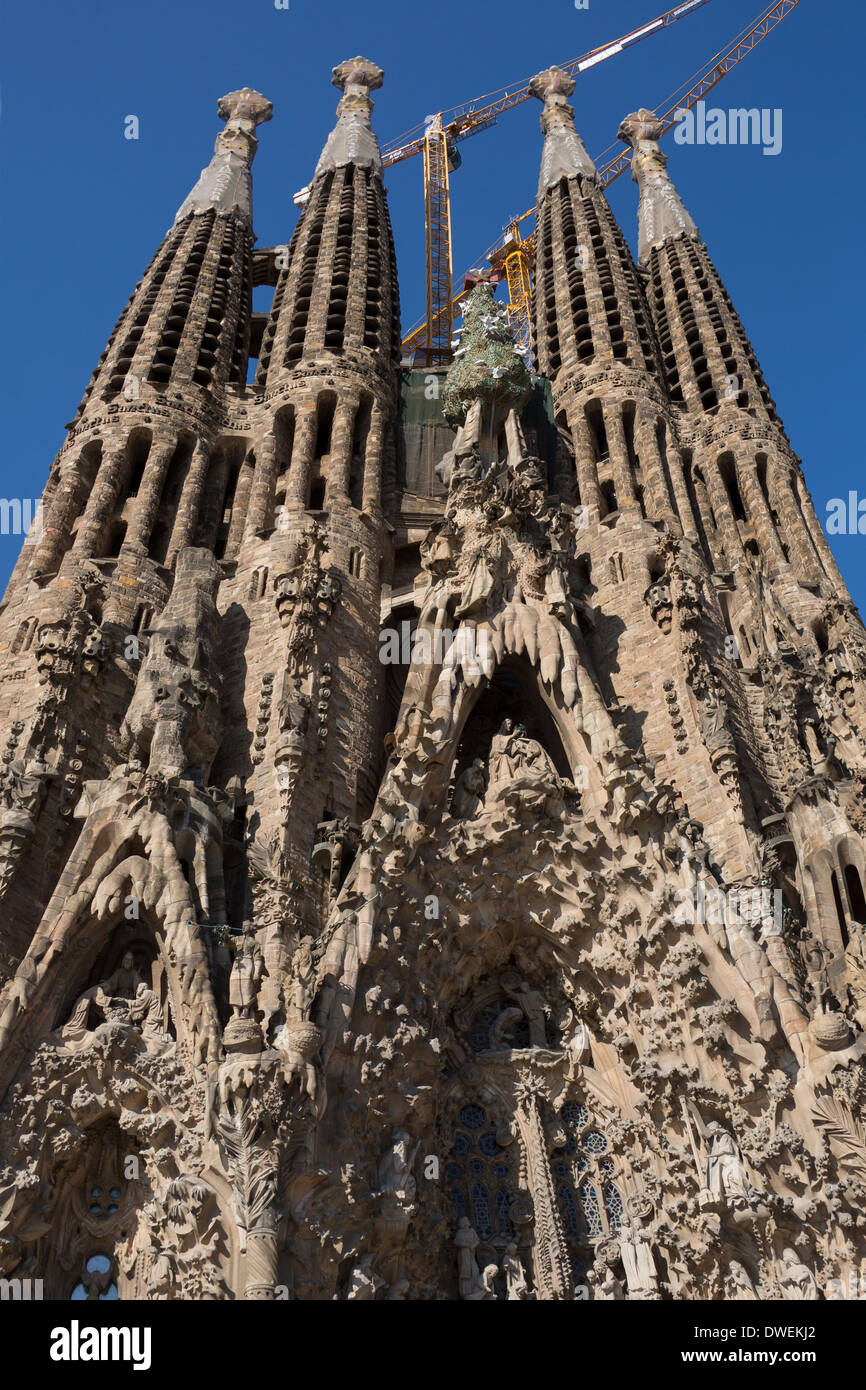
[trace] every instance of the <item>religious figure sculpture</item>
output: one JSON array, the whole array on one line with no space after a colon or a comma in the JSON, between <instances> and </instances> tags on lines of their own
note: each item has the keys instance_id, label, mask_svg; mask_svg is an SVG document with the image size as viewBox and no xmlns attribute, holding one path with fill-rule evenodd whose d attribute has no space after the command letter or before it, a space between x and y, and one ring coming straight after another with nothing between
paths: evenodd
<instances>
[{"instance_id":1,"label":"religious figure sculpture","mask_svg":"<svg viewBox=\"0 0 866 1390\"><path fill-rule=\"evenodd\" d=\"M813 1273L800 1259L796 1252L791 1248L786 1248L782 1255L782 1268L779 1279L783 1298L792 1301L818 1301L821 1296Z\"/></svg>"},{"instance_id":2,"label":"religious figure sculpture","mask_svg":"<svg viewBox=\"0 0 866 1390\"><path fill-rule=\"evenodd\" d=\"M705 1126L704 1135L709 1142L709 1152L706 1168L706 1188L719 1201L732 1196L747 1196L749 1189L744 1176L741 1154L733 1136L720 1122L711 1121Z\"/></svg>"},{"instance_id":3,"label":"religious figure sculpture","mask_svg":"<svg viewBox=\"0 0 866 1390\"><path fill-rule=\"evenodd\" d=\"M651 1239L650 1233L628 1219L624 1218L620 1226L618 1236L622 1261L624 1266L629 1297L644 1300L654 1300L658 1298L658 1280L650 1243Z\"/></svg>"},{"instance_id":4,"label":"religious figure sculpture","mask_svg":"<svg viewBox=\"0 0 866 1390\"><path fill-rule=\"evenodd\" d=\"M254 1016L259 987L265 972L264 958L256 938L255 924L247 920L243 926L241 935L233 941L235 954L230 977L229 1002L235 1015L242 1018L249 1018Z\"/></svg>"},{"instance_id":5,"label":"religious figure sculpture","mask_svg":"<svg viewBox=\"0 0 866 1390\"><path fill-rule=\"evenodd\" d=\"M730 1260L728 1267L726 1282L727 1296L731 1301L757 1301L759 1296L750 1277L742 1264L735 1260Z\"/></svg>"},{"instance_id":6,"label":"religious figure sculpture","mask_svg":"<svg viewBox=\"0 0 866 1390\"><path fill-rule=\"evenodd\" d=\"M505 1275L507 1292L506 1297L508 1301L523 1301L529 1298L529 1289L522 1263L517 1253L517 1246L515 1242L510 1242L505 1249L500 1265L500 1272Z\"/></svg>"},{"instance_id":7,"label":"religious figure sculpture","mask_svg":"<svg viewBox=\"0 0 866 1390\"><path fill-rule=\"evenodd\" d=\"M529 1027L531 1047L548 1048L545 1020L550 1011L549 1005L541 993L530 986L527 981L510 975L502 977L501 983L505 992L522 1010L527 1020Z\"/></svg>"},{"instance_id":8,"label":"religious figure sculpture","mask_svg":"<svg viewBox=\"0 0 866 1390\"><path fill-rule=\"evenodd\" d=\"M481 808L487 781L482 758L475 758L470 766L461 773L455 785L452 801L452 813L457 819L472 819Z\"/></svg>"}]
</instances>

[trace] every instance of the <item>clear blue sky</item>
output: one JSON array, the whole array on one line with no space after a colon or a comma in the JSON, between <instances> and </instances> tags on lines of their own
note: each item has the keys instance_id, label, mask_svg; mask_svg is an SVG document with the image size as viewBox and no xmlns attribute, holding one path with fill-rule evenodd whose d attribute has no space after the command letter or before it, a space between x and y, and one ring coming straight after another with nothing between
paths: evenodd
<instances>
[{"instance_id":1,"label":"clear blue sky","mask_svg":"<svg viewBox=\"0 0 866 1390\"><path fill-rule=\"evenodd\" d=\"M218 96L248 83L274 101L274 121L262 127L255 169L256 232L261 245L288 241L297 216L290 194L308 181L333 119L338 92L329 84L332 65L360 52L386 69L385 87L376 94L375 127L383 143L433 113L577 56L657 15L674 0L594 0L582 11L570 0L420 3L416 0L290 0L289 10L276 10L272 0L148 0L147 4L43 1L7 7L0 80L3 194L2 261L4 423L0 496L39 496L50 464L120 310L213 147ZM804 0L709 98L710 104L783 109L783 152L770 158L754 147L684 147L667 140L671 173L696 220L751 336L823 520L829 499L865 487L858 422L863 392L863 180L859 153L866 23L863 0ZM578 126L595 157L614 141L619 119L635 107L659 105L762 10L761 0L714 0L695 15L585 75L574 95ZM541 144L538 103L530 102L503 117L498 126L462 144L463 166L451 179L456 272L476 263L509 218L533 202ZM405 325L424 309L422 172L417 159L392 168L387 179L396 238ZM832 537L835 552L855 599L866 608L866 536ZM614 210L634 247L636 189L627 176L610 189ZM21 541L0 535L0 585L4 585ZM124 117L140 119L140 140L123 139Z\"/></svg>"}]
</instances>

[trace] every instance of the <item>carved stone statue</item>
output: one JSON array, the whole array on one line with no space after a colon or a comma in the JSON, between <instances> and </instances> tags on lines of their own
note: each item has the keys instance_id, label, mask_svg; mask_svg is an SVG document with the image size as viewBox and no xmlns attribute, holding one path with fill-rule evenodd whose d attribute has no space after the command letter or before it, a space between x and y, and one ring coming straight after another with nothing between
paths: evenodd
<instances>
[{"instance_id":1,"label":"carved stone statue","mask_svg":"<svg viewBox=\"0 0 866 1390\"><path fill-rule=\"evenodd\" d=\"M796 1252L791 1248L786 1248L782 1255L782 1266L779 1281L784 1299L794 1301L818 1301L821 1296L813 1273L800 1259Z\"/></svg>"},{"instance_id":2,"label":"carved stone statue","mask_svg":"<svg viewBox=\"0 0 866 1390\"><path fill-rule=\"evenodd\" d=\"M502 978L501 982L506 994L516 1002L522 1010L529 1024L530 1046L544 1048L548 1046L545 1021L546 1016L550 1011L544 996L538 991L533 989L525 980L509 975Z\"/></svg>"},{"instance_id":3,"label":"carved stone statue","mask_svg":"<svg viewBox=\"0 0 866 1390\"><path fill-rule=\"evenodd\" d=\"M517 1246L515 1242L510 1242L505 1249L500 1265L500 1272L506 1277L507 1301L523 1301L529 1298L529 1288L521 1261L517 1253Z\"/></svg>"},{"instance_id":4,"label":"carved stone statue","mask_svg":"<svg viewBox=\"0 0 866 1390\"><path fill-rule=\"evenodd\" d=\"M705 1127L705 1136L709 1144L706 1172L706 1188L716 1199L721 1200L731 1196L747 1196L749 1189L743 1172L742 1159L734 1137L722 1124L711 1120Z\"/></svg>"},{"instance_id":5,"label":"carved stone statue","mask_svg":"<svg viewBox=\"0 0 866 1390\"><path fill-rule=\"evenodd\" d=\"M265 972L264 958L256 938L255 924L248 921L243 924L241 937L234 939L235 955L230 977L229 1001L234 1014L242 1018L254 1017L259 987Z\"/></svg>"},{"instance_id":6,"label":"carved stone statue","mask_svg":"<svg viewBox=\"0 0 866 1390\"><path fill-rule=\"evenodd\" d=\"M75 1004L69 1018L62 1031L64 1040L72 1040L88 1030L88 1022L92 1005L101 1013L103 1021L107 1021L113 1012L116 1020L119 1014L125 1019L129 1012L128 1006L119 1008L112 1001L124 1001L133 999L142 983L141 978L134 966L134 958L131 952L124 952L120 965L109 977L84 991Z\"/></svg>"},{"instance_id":7,"label":"carved stone statue","mask_svg":"<svg viewBox=\"0 0 866 1390\"><path fill-rule=\"evenodd\" d=\"M399 1131L394 1134L391 1145L380 1157L378 1165L378 1196L393 1195L411 1203L415 1196L417 1185L411 1171L418 1146L411 1147L411 1137L406 1131Z\"/></svg>"},{"instance_id":8,"label":"carved stone statue","mask_svg":"<svg viewBox=\"0 0 866 1390\"><path fill-rule=\"evenodd\" d=\"M753 1282L742 1264L735 1260L730 1260L726 1278L726 1297L733 1301L757 1301L759 1297L755 1289Z\"/></svg>"},{"instance_id":9,"label":"carved stone statue","mask_svg":"<svg viewBox=\"0 0 866 1390\"><path fill-rule=\"evenodd\" d=\"M359 1262L351 1271L346 1290L346 1301L373 1301L378 1291L385 1286L385 1280L379 1277L372 1268L372 1254L363 1255Z\"/></svg>"},{"instance_id":10,"label":"carved stone statue","mask_svg":"<svg viewBox=\"0 0 866 1390\"><path fill-rule=\"evenodd\" d=\"M619 1244L630 1298L646 1300L655 1300L658 1296L658 1280L650 1243L651 1239L650 1233L625 1218L619 1227Z\"/></svg>"},{"instance_id":11,"label":"carved stone statue","mask_svg":"<svg viewBox=\"0 0 866 1390\"><path fill-rule=\"evenodd\" d=\"M455 817L461 819L470 819L476 815L481 808L486 786L486 777L483 760L476 757L471 765L462 772L456 782L452 800L452 811Z\"/></svg>"}]
</instances>

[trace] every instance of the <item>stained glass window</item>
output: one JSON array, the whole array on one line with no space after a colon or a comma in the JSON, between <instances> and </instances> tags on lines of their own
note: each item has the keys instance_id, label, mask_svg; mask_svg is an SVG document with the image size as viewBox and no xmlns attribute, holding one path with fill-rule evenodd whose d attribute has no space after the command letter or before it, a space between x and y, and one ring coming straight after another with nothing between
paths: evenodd
<instances>
[{"instance_id":1,"label":"stained glass window","mask_svg":"<svg viewBox=\"0 0 866 1390\"><path fill-rule=\"evenodd\" d=\"M497 1141L496 1132L485 1110L476 1104L464 1105L458 1114L453 1146L444 1171L449 1193L457 1218L467 1215L480 1240L490 1240L498 1236L512 1238L514 1233L510 1212L512 1194L511 1165L508 1153Z\"/></svg>"},{"instance_id":2,"label":"stained glass window","mask_svg":"<svg viewBox=\"0 0 866 1390\"><path fill-rule=\"evenodd\" d=\"M562 1221L569 1241L573 1247L585 1247L603 1238L620 1225L623 1212L622 1198L615 1181L616 1162L609 1152L609 1140L597 1126L588 1108L578 1102L568 1102L561 1110L560 1119L566 1142L552 1155L552 1169Z\"/></svg>"}]
</instances>

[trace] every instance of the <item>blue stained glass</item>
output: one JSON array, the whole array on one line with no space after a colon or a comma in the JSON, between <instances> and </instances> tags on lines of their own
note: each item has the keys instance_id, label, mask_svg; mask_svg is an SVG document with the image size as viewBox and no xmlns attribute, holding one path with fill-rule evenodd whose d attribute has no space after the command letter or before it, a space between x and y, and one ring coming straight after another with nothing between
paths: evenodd
<instances>
[{"instance_id":1,"label":"blue stained glass","mask_svg":"<svg viewBox=\"0 0 866 1390\"><path fill-rule=\"evenodd\" d=\"M576 1161L576 1165L579 1171L583 1171L590 1166L589 1159L583 1154L579 1154Z\"/></svg>"},{"instance_id":2,"label":"blue stained glass","mask_svg":"<svg viewBox=\"0 0 866 1390\"><path fill-rule=\"evenodd\" d=\"M476 1131L484 1127L487 1122L486 1112L480 1107L475 1105L467 1105L462 1108L459 1114L459 1122L471 1131Z\"/></svg>"},{"instance_id":3,"label":"blue stained glass","mask_svg":"<svg viewBox=\"0 0 866 1390\"><path fill-rule=\"evenodd\" d=\"M570 1186L566 1183L562 1183L556 1188L561 1211L564 1215L568 1234L575 1242L579 1241L581 1235L574 1196Z\"/></svg>"},{"instance_id":4,"label":"blue stained glass","mask_svg":"<svg viewBox=\"0 0 866 1390\"><path fill-rule=\"evenodd\" d=\"M471 1158L468 1163L468 1170L471 1174L476 1176L483 1175L486 1171L486 1165L481 1159L475 1158Z\"/></svg>"},{"instance_id":5,"label":"blue stained glass","mask_svg":"<svg viewBox=\"0 0 866 1390\"><path fill-rule=\"evenodd\" d=\"M458 1188L453 1188L449 1194L451 1202L453 1203L457 1212L458 1218L467 1215L466 1206L462 1191Z\"/></svg>"},{"instance_id":6,"label":"blue stained glass","mask_svg":"<svg viewBox=\"0 0 866 1390\"><path fill-rule=\"evenodd\" d=\"M451 1163L446 1168L445 1177L447 1181L456 1182L464 1176L464 1170L459 1164Z\"/></svg>"},{"instance_id":7,"label":"blue stained glass","mask_svg":"<svg viewBox=\"0 0 866 1390\"><path fill-rule=\"evenodd\" d=\"M456 1134L453 1148L456 1155L462 1157L466 1155L471 1149L472 1143L471 1139L464 1133L459 1132Z\"/></svg>"},{"instance_id":8,"label":"blue stained glass","mask_svg":"<svg viewBox=\"0 0 866 1390\"><path fill-rule=\"evenodd\" d=\"M585 1135L582 1141L583 1146L590 1152L596 1154L605 1152L608 1146L604 1135L597 1131L592 1131Z\"/></svg>"},{"instance_id":9,"label":"blue stained glass","mask_svg":"<svg viewBox=\"0 0 866 1390\"><path fill-rule=\"evenodd\" d=\"M510 1195L507 1188L501 1187L497 1189L496 1204L499 1234L505 1236L512 1236L514 1231L510 1216Z\"/></svg>"},{"instance_id":10,"label":"blue stained glass","mask_svg":"<svg viewBox=\"0 0 866 1390\"><path fill-rule=\"evenodd\" d=\"M493 1164L492 1171L496 1178L502 1180L507 1180L509 1176L509 1169L507 1164L501 1163Z\"/></svg>"},{"instance_id":11,"label":"blue stained glass","mask_svg":"<svg viewBox=\"0 0 866 1390\"><path fill-rule=\"evenodd\" d=\"M613 1183L608 1183L605 1190L605 1204L610 1220L611 1227L619 1227L623 1213L623 1204L621 1196L617 1188Z\"/></svg>"},{"instance_id":12,"label":"blue stained glass","mask_svg":"<svg viewBox=\"0 0 866 1390\"><path fill-rule=\"evenodd\" d=\"M493 1131L489 1131L479 1137L478 1144L479 1151L489 1156L495 1156L499 1151L500 1147Z\"/></svg>"},{"instance_id":13,"label":"blue stained glass","mask_svg":"<svg viewBox=\"0 0 866 1390\"><path fill-rule=\"evenodd\" d=\"M564 1161L558 1161L553 1166L553 1173L556 1177L567 1180L570 1176L569 1166Z\"/></svg>"},{"instance_id":14,"label":"blue stained glass","mask_svg":"<svg viewBox=\"0 0 866 1390\"><path fill-rule=\"evenodd\" d=\"M580 1188L579 1194L581 1204L588 1229L591 1236L596 1236L602 1233L602 1220L598 1202L598 1197L594 1187L588 1183L584 1183Z\"/></svg>"},{"instance_id":15,"label":"blue stained glass","mask_svg":"<svg viewBox=\"0 0 866 1390\"><path fill-rule=\"evenodd\" d=\"M601 1174L608 1176L614 1172L614 1163L612 1159L608 1157L600 1161L598 1165L598 1169Z\"/></svg>"},{"instance_id":16,"label":"blue stained glass","mask_svg":"<svg viewBox=\"0 0 866 1390\"><path fill-rule=\"evenodd\" d=\"M490 1205L486 1187L480 1184L474 1184L471 1190L471 1196L474 1214L474 1227L480 1239L490 1239L493 1235L493 1230L491 1222Z\"/></svg>"},{"instance_id":17,"label":"blue stained glass","mask_svg":"<svg viewBox=\"0 0 866 1390\"><path fill-rule=\"evenodd\" d=\"M472 1022L468 1036L470 1046L474 1052L481 1052L487 1050L489 1046L489 1032L490 1026L498 1015L497 1009L491 1006L479 1013Z\"/></svg>"},{"instance_id":18,"label":"blue stained glass","mask_svg":"<svg viewBox=\"0 0 866 1390\"><path fill-rule=\"evenodd\" d=\"M580 1104L573 1102L569 1102L563 1106L561 1114L564 1121L578 1130L582 1129L589 1121L590 1117L587 1108Z\"/></svg>"}]
</instances>

